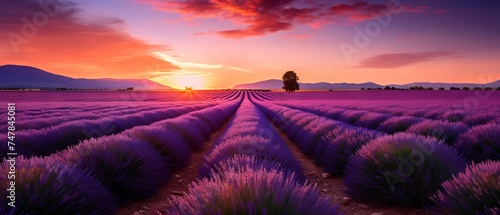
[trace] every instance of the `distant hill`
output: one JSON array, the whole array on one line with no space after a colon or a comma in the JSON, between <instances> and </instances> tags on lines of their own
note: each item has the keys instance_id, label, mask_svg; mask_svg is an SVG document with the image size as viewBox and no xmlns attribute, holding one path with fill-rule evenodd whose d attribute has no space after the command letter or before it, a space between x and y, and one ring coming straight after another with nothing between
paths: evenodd
<instances>
[{"instance_id":1,"label":"distant hill","mask_svg":"<svg viewBox=\"0 0 500 215\"><path fill-rule=\"evenodd\" d=\"M233 89L281 89L283 85L283 84L282 80L274 79L269 79L271 80L266 80L252 83L240 84L233 87Z\"/></svg>"},{"instance_id":2,"label":"distant hill","mask_svg":"<svg viewBox=\"0 0 500 215\"><path fill-rule=\"evenodd\" d=\"M53 74L37 68L27 66L9 65L0 66L0 87L27 88L56 89L54 88L91 89L124 89L132 86L135 89L171 89L173 88L145 79L76 79L60 75Z\"/></svg>"},{"instance_id":3,"label":"distant hill","mask_svg":"<svg viewBox=\"0 0 500 215\"><path fill-rule=\"evenodd\" d=\"M435 88L436 89L440 87L445 87L443 88L448 89L451 87L460 87L458 88L467 87L471 88L478 87L483 87L481 88L487 87L491 87L495 88L500 87L500 80L493 82L484 84L470 83L443 83L435 82L437 83L427 82L416 82L402 85L392 84L388 86L399 88L408 88L414 86L422 86L426 88L431 87Z\"/></svg>"},{"instance_id":4,"label":"distant hill","mask_svg":"<svg viewBox=\"0 0 500 215\"><path fill-rule=\"evenodd\" d=\"M300 89L307 90L313 90L336 89L360 89L361 87L368 88L372 88L383 87L383 86L371 82L363 83L329 83L325 82L313 83L300 83ZM274 79L269 80L261 81L253 83L242 84L234 86L233 89L282 89L283 84L282 80Z\"/></svg>"},{"instance_id":5,"label":"distant hill","mask_svg":"<svg viewBox=\"0 0 500 215\"><path fill-rule=\"evenodd\" d=\"M351 89L372 88L383 88L386 86L394 87L403 89L407 89L413 86L422 86L426 88L431 87L437 89L440 87L445 87L447 90L451 87L459 87L461 88L466 86L470 88L479 87L491 87L495 88L500 87L500 80L485 84L461 83L442 83L420 82L416 82L408 84L400 85L396 84L384 85L380 85L372 82L360 83L329 83L325 82L313 83L300 83L300 89L307 90L320 90L339 89L343 89L347 90ZM233 87L233 89L272 89L270 90L282 89L283 84L282 80L276 79L272 79L268 80L262 81L252 83L240 84Z\"/></svg>"}]
</instances>

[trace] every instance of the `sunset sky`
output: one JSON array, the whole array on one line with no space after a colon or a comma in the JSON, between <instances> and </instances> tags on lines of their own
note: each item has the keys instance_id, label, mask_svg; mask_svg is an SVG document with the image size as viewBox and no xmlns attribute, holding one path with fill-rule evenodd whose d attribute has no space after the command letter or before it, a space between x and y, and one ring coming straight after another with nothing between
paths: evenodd
<instances>
[{"instance_id":1,"label":"sunset sky","mask_svg":"<svg viewBox=\"0 0 500 215\"><path fill-rule=\"evenodd\" d=\"M145 78L178 88L193 84L195 88L228 88L238 84L270 79L278 79L288 70L295 70L303 82L375 82L381 84L395 83L400 84L422 81L441 82L490 82L500 79L500 0L392 0L388 1L276 0L127 0L120 1L102 0L69 1L53 0L1 0L0 5L0 65L6 64L29 65L57 74L78 78Z\"/></svg>"}]
</instances>

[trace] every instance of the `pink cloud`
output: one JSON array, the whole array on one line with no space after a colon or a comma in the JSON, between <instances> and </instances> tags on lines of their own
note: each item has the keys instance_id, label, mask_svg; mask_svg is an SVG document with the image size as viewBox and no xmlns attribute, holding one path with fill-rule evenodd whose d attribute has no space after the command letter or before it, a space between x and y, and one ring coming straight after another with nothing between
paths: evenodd
<instances>
[{"instance_id":1,"label":"pink cloud","mask_svg":"<svg viewBox=\"0 0 500 215\"><path fill-rule=\"evenodd\" d=\"M370 57L362 60L358 68L378 68L385 69L396 68L423 62L431 61L440 58L452 58L463 57L465 56L449 51L430 51L428 52L404 53L382 54Z\"/></svg>"}]
</instances>

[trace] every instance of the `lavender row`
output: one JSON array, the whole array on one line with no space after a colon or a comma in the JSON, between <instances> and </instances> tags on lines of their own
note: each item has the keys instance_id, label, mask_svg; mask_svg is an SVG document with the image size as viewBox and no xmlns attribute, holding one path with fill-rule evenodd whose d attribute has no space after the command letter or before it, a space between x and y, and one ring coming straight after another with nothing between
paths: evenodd
<instances>
[{"instance_id":1,"label":"lavender row","mask_svg":"<svg viewBox=\"0 0 500 215\"><path fill-rule=\"evenodd\" d=\"M230 100L237 99L234 97L238 97L240 96L240 92L236 91L213 91L211 95L206 97L206 100Z\"/></svg>"},{"instance_id":2,"label":"lavender row","mask_svg":"<svg viewBox=\"0 0 500 215\"><path fill-rule=\"evenodd\" d=\"M438 120L433 120L406 116L396 117L386 114L374 113L365 111L337 109L325 110L320 110L303 106L292 106L291 108L313 113L317 115L326 117L353 125L390 134L401 132L408 132L433 137L439 140L446 142L447 144L454 145L458 137L470 129L469 125L459 122L450 122ZM286 107L290 107L288 104Z\"/></svg>"},{"instance_id":3,"label":"lavender row","mask_svg":"<svg viewBox=\"0 0 500 215\"><path fill-rule=\"evenodd\" d=\"M291 153L279 135L257 108L246 99L240 107L224 132L214 143L215 147L205 158L199 173L199 178L211 177L209 174L216 173L221 169L219 165L235 156L246 156L253 157L256 161L260 161L264 163L276 163L276 166L280 166L282 171L293 175L302 181L305 180L301 166ZM262 166L250 166L257 169L262 168ZM272 168L265 167L268 171Z\"/></svg>"},{"instance_id":4,"label":"lavender row","mask_svg":"<svg viewBox=\"0 0 500 215\"><path fill-rule=\"evenodd\" d=\"M147 106L137 106L131 103L120 103L110 107L111 104L103 106L98 103L91 103L98 107L93 110L82 108L78 108L78 105L88 105L88 103L80 103L62 111L58 107L65 107L66 103L62 106L59 104L53 104L41 103L45 106L53 110L48 113L41 113L37 115L26 115L26 111L20 113L16 111L16 130L39 129L46 127L54 126L66 122L76 120L87 119L91 120L101 118L104 116L112 116L132 114L138 113L144 111L150 111L164 109L170 107L179 107L187 105L192 105L192 103L158 103L150 104ZM0 131L6 129L6 123L0 124ZM18 111L23 110L23 108L18 107Z\"/></svg>"},{"instance_id":5,"label":"lavender row","mask_svg":"<svg viewBox=\"0 0 500 215\"><path fill-rule=\"evenodd\" d=\"M413 101L409 103L395 107L378 107L382 104L374 103L367 103L377 107L368 106L366 101L356 103L356 106L344 105L340 105L337 101L317 102L312 107L308 101L296 102L289 103L291 102L284 103L280 102L275 104L282 104L290 107L294 107L302 109L306 108L308 110L320 114L335 116L344 112L348 112L354 115L352 120L357 120L356 114L367 114L369 113L375 116L382 117L386 116L393 117L411 117L438 120L442 120L450 122L463 122L471 126L487 124L493 122L500 123L500 115L495 111L497 107L494 105L468 111L458 109L445 103L429 104L416 103ZM360 105L365 107L360 108Z\"/></svg>"},{"instance_id":6,"label":"lavender row","mask_svg":"<svg viewBox=\"0 0 500 215\"><path fill-rule=\"evenodd\" d=\"M88 110L80 109L76 108L68 110L62 111L58 110L54 110L49 112L45 112L36 114L28 114L24 113L20 114L19 119L20 120L25 120L35 118L51 117L58 116L64 116L70 114L74 114L76 111L85 113L102 114L106 113L110 114L121 113L132 113L135 111L140 111L151 110L162 107L159 105L151 105L146 107L140 106L137 107L133 106L129 106L125 108L123 107L108 107L104 109ZM46 106L51 106L51 104L46 104ZM128 104L121 104L122 106Z\"/></svg>"},{"instance_id":7,"label":"lavender row","mask_svg":"<svg viewBox=\"0 0 500 215\"><path fill-rule=\"evenodd\" d=\"M356 126L364 127L373 129L369 125L379 125L374 130L389 134L393 134L401 132L406 132L434 138L456 148L469 159L477 162L481 162L489 159L494 160L500 160L500 125L496 123L489 123L482 125L470 127L463 123L457 122L449 122L438 120L432 120L410 117L407 116L390 118L384 121L385 117L377 117L379 114L368 113L364 115L359 111L346 111L342 112L338 111L337 115L331 114L327 116L349 122Z\"/></svg>"},{"instance_id":8,"label":"lavender row","mask_svg":"<svg viewBox=\"0 0 500 215\"><path fill-rule=\"evenodd\" d=\"M150 106L128 106L131 105L127 103L115 104L105 104L93 102L89 103L83 103L79 102L75 103L57 103L35 102L26 102L22 103L16 103L16 120L17 130L34 129L38 128L39 124L42 124L46 126L52 126L56 124L49 124L54 122L54 118L69 118L70 121L72 118L79 119L85 119L79 116L91 115L88 117L93 117L93 115L98 114L110 113L111 114L118 112L124 112L138 110L154 109ZM0 131L5 130L7 125L3 122L0 126ZM5 118L7 113L0 113L1 123ZM88 105L92 105L89 108Z\"/></svg>"},{"instance_id":9,"label":"lavender row","mask_svg":"<svg viewBox=\"0 0 500 215\"><path fill-rule=\"evenodd\" d=\"M161 185L169 180L175 170L189 162L193 149L197 149L202 143L192 141L207 141L210 137L210 133L202 137L198 136L203 134L190 131L199 129L195 125L205 125L212 132L221 127L238 107L240 101L234 101L196 111L171 119L164 120L153 126L146 126L136 127L120 134L84 141L80 144L58 153L47 157L26 159L21 157L17 158L16 193L16 208L4 207L0 208L0 214L114 214L118 206L133 200L150 197L154 194ZM5 192L8 188L5 178L0 178L0 188ZM9 165L6 159L0 166L0 170L7 171ZM7 198L2 198L1 204L6 205ZM201 118L196 116L206 116Z\"/></svg>"},{"instance_id":10,"label":"lavender row","mask_svg":"<svg viewBox=\"0 0 500 215\"><path fill-rule=\"evenodd\" d=\"M233 92L235 93L231 93L224 96L219 97L219 99L227 100L231 100L240 98L242 96L242 92Z\"/></svg>"},{"instance_id":11,"label":"lavender row","mask_svg":"<svg viewBox=\"0 0 500 215\"><path fill-rule=\"evenodd\" d=\"M238 106L239 102L235 101L196 111L174 118L160 121L149 126L138 126L116 135L117 138L129 139L134 141L112 141L108 144L102 144L102 140L107 140L107 137L86 141L58 154L70 165L82 169L92 169L98 179L106 185L118 197L120 202L148 197L163 183L165 178L169 178L174 171L186 166L190 159L192 153L201 149L205 141L209 140L211 134L221 127L234 112ZM155 158L156 161L145 162L139 166L135 165L141 161L131 162L133 158L143 160ZM112 148L115 153L115 157L107 156Z\"/></svg>"},{"instance_id":12,"label":"lavender row","mask_svg":"<svg viewBox=\"0 0 500 215\"><path fill-rule=\"evenodd\" d=\"M199 180L189 186L189 192L180 197L173 197L172 206L167 214L313 214L317 213L328 214L340 214L338 207L332 205L329 198L321 197L314 186L298 183L304 178L300 164L293 157L286 147L283 141L258 110L249 101L244 101L230 123L228 128L215 142L215 147L206 157L199 173Z\"/></svg>"},{"instance_id":13,"label":"lavender row","mask_svg":"<svg viewBox=\"0 0 500 215\"><path fill-rule=\"evenodd\" d=\"M212 94L204 99L206 102L207 100L224 101L235 100L240 98L241 94L241 92L239 91L215 91L210 93Z\"/></svg>"},{"instance_id":14,"label":"lavender row","mask_svg":"<svg viewBox=\"0 0 500 215\"><path fill-rule=\"evenodd\" d=\"M105 102L107 103L99 102L60 102L62 103L54 102L20 102L16 103L19 107L19 113L23 113L25 115L31 115L36 116L47 113L51 114L63 112L71 112L76 110L88 112L97 111L123 110L129 109L130 107L127 102ZM134 104L134 107L147 107L149 106L143 105Z\"/></svg>"},{"instance_id":15,"label":"lavender row","mask_svg":"<svg viewBox=\"0 0 500 215\"><path fill-rule=\"evenodd\" d=\"M124 116L118 116L103 118L96 120L80 120L64 123L53 127L36 130L31 130L17 131L15 139L16 151L19 155L23 155L27 157L36 156L45 156L72 145L78 144L82 140L108 135L115 134L136 126L147 125L159 121L163 119L175 117L193 111L208 107L210 105L204 104L185 107L171 108L159 111L155 110ZM6 155L6 144L0 146L1 158Z\"/></svg>"},{"instance_id":16,"label":"lavender row","mask_svg":"<svg viewBox=\"0 0 500 215\"><path fill-rule=\"evenodd\" d=\"M262 103L255 101L255 103L277 127L284 131L291 140L298 145L302 152L313 157L318 165L324 167L327 172L338 175L342 175L349 157L362 147L366 143L385 134L375 131L357 127L323 117L310 113L281 106Z\"/></svg>"},{"instance_id":17,"label":"lavender row","mask_svg":"<svg viewBox=\"0 0 500 215\"><path fill-rule=\"evenodd\" d=\"M43 128L54 126L67 122L78 120L94 120L105 117L114 116L121 116L135 114L141 112L155 110L161 108L159 107L154 108L150 107L142 107L140 108L121 110L97 112L98 113L81 111L76 112L73 110L70 112L61 113L60 115L51 115L51 114L36 116L26 116L21 114L17 114L16 121L16 130L42 129ZM6 130L7 125L0 125L0 131Z\"/></svg>"},{"instance_id":18,"label":"lavender row","mask_svg":"<svg viewBox=\"0 0 500 215\"><path fill-rule=\"evenodd\" d=\"M492 94L484 96L475 95L474 92L416 92L414 93L401 91L399 92L341 92L337 93L321 92L305 92L297 94L275 93L271 93L274 95L279 95L289 101L304 100L313 100L318 104L323 104L330 107L344 108L356 110L368 110L376 112L390 113L394 115L405 115L416 114L417 116L434 112L438 113L442 110L469 111L476 111L480 112L488 109L493 110L499 107L498 98L499 94Z\"/></svg>"},{"instance_id":19,"label":"lavender row","mask_svg":"<svg viewBox=\"0 0 500 215\"><path fill-rule=\"evenodd\" d=\"M255 99L261 101L272 101L283 100L279 97L275 95L277 94L272 94L268 92L252 91L251 94L252 99Z\"/></svg>"},{"instance_id":20,"label":"lavender row","mask_svg":"<svg viewBox=\"0 0 500 215\"><path fill-rule=\"evenodd\" d=\"M428 138L414 134L404 133L399 133L395 135L385 135L368 130L358 128L309 113L274 105L266 105L256 102L271 120L294 140L306 154L311 155L325 170L334 174L345 174L344 182L348 188L347 193L355 199L370 204L399 204L413 206L424 206L432 203L430 197L441 188L441 184L455 174L463 170L467 161L458 151L447 145L434 139Z\"/></svg>"}]
</instances>

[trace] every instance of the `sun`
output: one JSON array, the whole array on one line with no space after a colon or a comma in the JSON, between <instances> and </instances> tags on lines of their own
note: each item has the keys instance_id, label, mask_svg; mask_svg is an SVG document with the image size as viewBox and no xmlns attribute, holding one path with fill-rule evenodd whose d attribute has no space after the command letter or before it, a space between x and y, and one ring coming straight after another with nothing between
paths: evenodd
<instances>
[{"instance_id":1,"label":"sun","mask_svg":"<svg viewBox=\"0 0 500 215\"><path fill-rule=\"evenodd\" d=\"M184 89L189 88L193 90L200 89L204 89L205 85L205 79L201 76L181 76L177 77L174 77L173 80L175 82L176 88L180 89Z\"/></svg>"}]
</instances>

